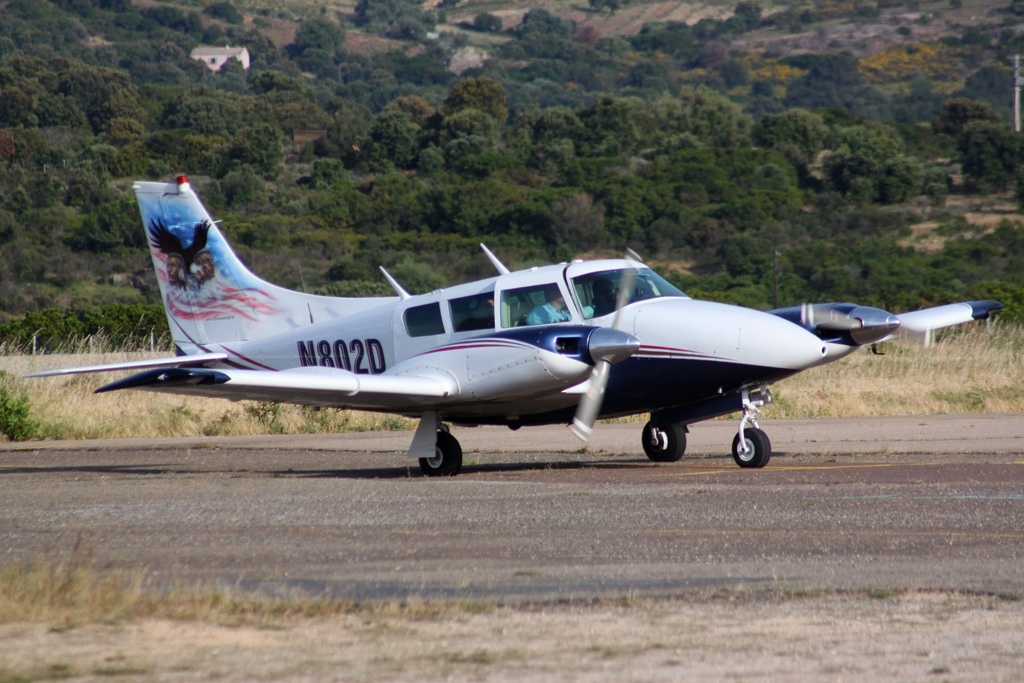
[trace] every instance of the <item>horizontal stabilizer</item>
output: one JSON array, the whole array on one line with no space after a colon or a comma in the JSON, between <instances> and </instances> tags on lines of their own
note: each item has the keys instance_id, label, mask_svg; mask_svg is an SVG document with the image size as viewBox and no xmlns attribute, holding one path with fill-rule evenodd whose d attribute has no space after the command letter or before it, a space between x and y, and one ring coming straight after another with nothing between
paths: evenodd
<instances>
[{"instance_id":1,"label":"horizontal stabilizer","mask_svg":"<svg viewBox=\"0 0 1024 683\"><path fill-rule=\"evenodd\" d=\"M95 391L102 393L122 389L133 389L231 399L295 403L301 405L372 408L388 408L426 402L458 395L459 388L455 380L443 375L364 375L327 367L306 367L277 372L227 369L175 368L143 372L101 387Z\"/></svg>"},{"instance_id":2,"label":"horizontal stabilizer","mask_svg":"<svg viewBox=\"0 0 1024 683\"><path fill-rule=\"evenodd\" d=\"M27 375L28 378L44 377L75 374L143 369L150 368L199 365L212 362L222 361L228 358L228 354L220 353L207 353L188 356L181 356L153 359L144 359L111 364L56 369Z\"/></svg>"}]
</instances>

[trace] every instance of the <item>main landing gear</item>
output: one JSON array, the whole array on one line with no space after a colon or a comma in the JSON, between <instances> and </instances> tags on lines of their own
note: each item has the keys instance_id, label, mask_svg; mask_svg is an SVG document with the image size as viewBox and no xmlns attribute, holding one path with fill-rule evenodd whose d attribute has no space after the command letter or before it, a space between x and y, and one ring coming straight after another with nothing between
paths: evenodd
<instances>
[{"instance_id":1,"label":"main landing gear","mask_svg":"<svg viewBox=\"0 0 1024 683\"><path fill-rule=\"evenodd\" d=\"M771 457L771 444L767 435L758 427L757 418L762 406L773 401L766 385L753 388L743 388L740 393L743 415L732 444L732 455L737 465L743 468L762 468L767 465ZM675 462L681 459L686 449L687 426L680 424L657 424L649 421L644 427L642 434L642 445L645 453L650 460L656 462Z\"/></svg>"},{"instance_id":2,"label":"main landing gear","mask_svg":"<svg viewBox=\"0 0 1024 683\"><path fill-rule=\"evenodd\" d=\"M760 411L760 407L771 400L766 389L761 389L752 399L748 388L741 391L743 411L743 415L740 421L737 434L734 438L732 446L732 452L734 460L741 468L762 468L768 464L771 456L771 444L767 435L758 427L757 416Z\"/></svg>"},{"instance_id":3,"label":"main landing gear","mask_svg":"<svg viewBox=\"0 0 1024 683\"><path fill-rule=\"evenodd\" d=\"M648 422L644 427L642 435L642 441L644 452L651 461L658 462L676 462L682 458L686 448L686 439L687 429L685 425L675 424L664 426L655 426L652 422Z\"/></svg>"},{"instance_id":4,"label":"main landing gear","mask_svg":"<svg viewBox=\"0 0 1024 683\"><path fill-rule=\"evenodd\" d=\"M435 456L419 458L419 463L422 474L429 477L454 476L458 474L461 469L463 459L461 446L455 437L448 432L446 427L442 425L438 430L435 446Z\"/></svg>"}]
</instances>

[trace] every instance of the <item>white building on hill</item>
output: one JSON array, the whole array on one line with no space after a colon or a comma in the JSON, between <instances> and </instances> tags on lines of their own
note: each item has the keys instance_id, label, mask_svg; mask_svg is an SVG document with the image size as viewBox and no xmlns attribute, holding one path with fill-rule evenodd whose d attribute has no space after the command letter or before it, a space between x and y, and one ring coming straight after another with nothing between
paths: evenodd
<instances>
[{"instance_id":1,"label":"white building on hill","mask_svg":"<svg viewBox=\"0 0 1024 683\"><path fill-rule=\"evenodd\" d=\"M245 69L248 69L250 65L250 55L245 47L238 48L228 47L198 47L193 49L190 56L192 58L202 62L213 71L219 71L228 60L233 57L238 60Z\"/></svg>"}]
</instances>

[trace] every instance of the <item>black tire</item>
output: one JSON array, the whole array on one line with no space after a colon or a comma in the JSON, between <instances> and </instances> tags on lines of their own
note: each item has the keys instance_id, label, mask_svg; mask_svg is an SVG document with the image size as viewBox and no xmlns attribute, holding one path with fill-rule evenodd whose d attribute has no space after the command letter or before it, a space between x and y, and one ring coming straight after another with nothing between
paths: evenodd
<instances>
[{"instance_id":1,"label":"black tire","mask_svg":"<svg viewBox=\"0 0 1024 683\"><path fill-rule=\"evenodd\" d=\"M458 474L462 465L462 452L460 444L450 433L438 430L435 448L435 458L420 458L419 463L422 474L429 477L448 476L454 476Z\"/></svg>"},{"instance_id":2,"label":"black tire","mask_svg":"<svg viewBox=\"0 0 1024 683\"><path fill-rule=\"evenodd\" d=\"M747 427L744 431L745 440L752 451L741 455L739 448L739 433L734 438L732 448L733 457L737 465L743 468L762 468L767 465L771 457L771 443L765 432L757 428Z\"/></svg>"},{"instance_id":3,"label":"black tire","mask_svg":"<svg viewBox=\"0 0 1024 683\"><path fill-rule=\"evenodd\" d=\"M678 462L686 451L686 426L674 424L659 429L665 440L656 437L655 426L649 421L645 426L642 433L642 444L645 453L650 460L656 462Z\"/></svg>"}]
</instances>

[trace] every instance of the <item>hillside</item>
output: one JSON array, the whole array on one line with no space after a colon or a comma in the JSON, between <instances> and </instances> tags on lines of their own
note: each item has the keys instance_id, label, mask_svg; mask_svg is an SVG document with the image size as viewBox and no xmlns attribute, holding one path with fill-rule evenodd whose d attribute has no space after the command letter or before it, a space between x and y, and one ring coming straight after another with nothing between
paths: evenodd
<instances>
[{"instance_id":1,"label":"hillside","mask_svg":"<svg viewBox=\"0 0 1024 683\"><path fill-rule=\"evenodd\" d=\"M1024 51L1024 5L963 0L936 2L685 3L596 0L597 8L566 0L293 2L181 0L13 0L0 5L0 324L3 340L60 339L108 328L116 338L161 327L157 291L130 187L135 179L189 175L243 257L261 275L284 286L340 294L384 294L376 266L385 265L412 291L490 274L476 244L483 240L514 266L636 250L691 294L758 307L848 299L902 310L963 297L998 297L1010 303L1009 318L1020 314L1024 233L1015 195L1024 146L1009 127L1010 55ZM188 55L198 45L247 47L249 69L233 61L215 73ZM295 145L294 130L324 130L321 138Z\"/></svg>"}]
</instances>

